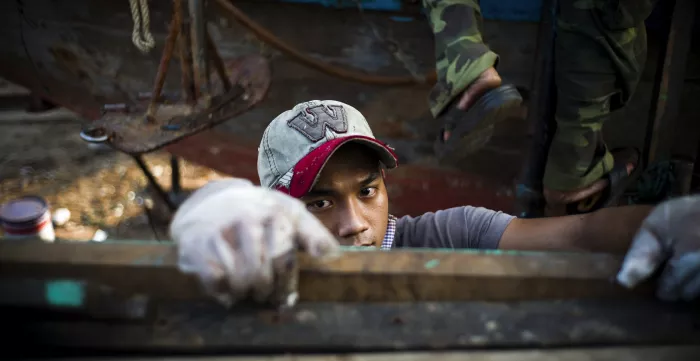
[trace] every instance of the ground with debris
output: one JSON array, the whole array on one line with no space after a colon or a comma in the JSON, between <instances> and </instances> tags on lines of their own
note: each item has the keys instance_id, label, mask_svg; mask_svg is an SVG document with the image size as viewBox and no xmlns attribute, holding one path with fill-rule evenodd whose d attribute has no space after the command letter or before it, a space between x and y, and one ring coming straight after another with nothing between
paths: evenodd
<instances>
[{"instance_id":1,"label":"ground with debris","mask_svg":"<svg viewBox=\"0 0 700 361\"><path fill-rule=\"evenodd\" d=\"M21 109L8 109L6 104L0 112L0 203L25 195L40 195L49 202L52 209L67 208L71 213L70 221L62 227L56 227L57 237L61 239L90 240L98 229L105 231L109 239L166 240L169 213L156 194L147 187L147 180L137 165L129 156L105 147L97 147L86 143L78 136L81 128L80 120L76 115L64 109L57 109L39 113L28 113ZM186 189L193 189L222 176L213 170L181 160L182 185ZM160 184L169 189L170 185L170 156L165 153L154 153L144 157ZM147 209L153 203L153 210Z\"/></svg>"}]
</instances>

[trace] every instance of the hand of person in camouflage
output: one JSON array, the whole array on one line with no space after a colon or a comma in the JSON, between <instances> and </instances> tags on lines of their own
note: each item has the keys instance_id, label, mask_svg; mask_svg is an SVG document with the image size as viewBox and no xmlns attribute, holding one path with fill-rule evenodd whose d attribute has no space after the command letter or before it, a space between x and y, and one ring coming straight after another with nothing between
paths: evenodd
<instances>
[{"instance_id":1,"label":"hand of person in camouflage","mask_svg":"<svg viewBox=\"0 0 700 361\"><path fill-rule=\"evenodd\" d=\"M632 245L625 258L620 272L617 277L618 282L627 287L633 287L651 275L658 269L663 266L657 290L658 297L664 300L671 301L683 300L687 301L698 298L700 294L700 196L687 196L667 201L657 206L644 221L633 241Z\"/></svg>"},{"instance_id":2,"label":"hand of person in camouflage","mask_svg":"<svg viewBox=\"0 0 700 361\"><path fill-rule=\"evenodd\" d=\"M256 302L266 302L281 306L292 306L296 301L296 274L295 252L298 247L316 257L336 255L339 251L338 243L323 225L310 213L300 201L280 192L255 186L247 180L237 179L228 179L210 183L196 191L179 208L170 225L171 238L177 243L179 255L178 264L181 271L198 276L207 293L228 307L250 295Z\"/></svg>"}]
</instances>

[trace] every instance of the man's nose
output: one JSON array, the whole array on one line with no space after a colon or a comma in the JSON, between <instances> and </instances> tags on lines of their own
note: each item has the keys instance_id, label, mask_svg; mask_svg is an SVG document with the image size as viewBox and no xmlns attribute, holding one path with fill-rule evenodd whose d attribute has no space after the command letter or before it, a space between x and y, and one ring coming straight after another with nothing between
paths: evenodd
<instances>
[{"instance_id":1,"label":"man's nose","mask_svg":"<svg viewBox=\"0 0 700 361\"><path fill-rule=\"evenodd\" d=\"M339 233L338 235L342 238L348 238L356 236L369 229L369 225L356 205L351 203L346 207L345 212L342 212L340 222Z\"/></svg>"}]
</instances>

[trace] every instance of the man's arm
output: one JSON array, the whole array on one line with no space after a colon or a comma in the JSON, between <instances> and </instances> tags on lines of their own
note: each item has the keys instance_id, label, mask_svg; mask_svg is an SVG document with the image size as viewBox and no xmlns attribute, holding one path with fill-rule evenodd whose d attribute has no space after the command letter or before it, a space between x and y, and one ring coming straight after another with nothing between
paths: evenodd
<instances>
[{"instance_id":1,"label":"man's arm","mask_svg":"<svg viewBox=\"0 0 700 361\"><path fill-rule=\"evenodd\" d=\"M651 206L626 206L622 207L606 208L589 214L570 216L533 219L515 219L508 225L501 238L498 248L505 249L555 251L583 251L617 253L623 253L627 251L635 235L643 221L652 210Z\"/></svg>"},{"instance_id":2,"label":"man's arm","mask_svg":"<svg viewBox=\"0 0 700 361\"><path fill-rule=\"evenodd\" d=\"M499 241L508 225L515 217L502 212L492 210L481 207L464 206L431 212L415 217L405 216L398 219L394 243L394 247L419 248L450 248L459 249L468 248L491 249L498 248Z\"/></svg>"},{"instance_id":3,"label":"man's arm","mask_svg":"<svg viewBox=\"0 0 700 361\"><path fill-rule=\"evenodd\" d=\"M496 248L500 239L501 248L552 250L579 249L617 252L626 248L638 228L633 245L625 257L618 281L630 288L663 266L658 291L663 299L696 299L700 294L700 216L700 195L670 200L656 207L640 226L640 221L650 211L650 207L624 207L603 210L590 215L550 219L520 220L506 214L482 208L461 207L417 217L404 217L397 222L397 245L417 247L406 242L413 235L430 230L434 242L446 244L454 240L453 248ZM295 283L278 283L276 279L288 277L290 272L285 261L282 267L276 267L273 261L276 255L300 247L315 257L339 254L338 243L316 218L306 210L303 203L282 193L246 184L218 183L208 185L197 191L180 207L170 227L172 237L178 248L178 265L181 271L194 274L211 294L225 304L230 304L240 297L252 294L259 300L273 298L289 305L294 303ZM235 240L229 237L232 230L236 230ZM276 230L271 238L270 229ZM415 237L414 241L426 239Z\"/></svg>"},{"instance_id":4,"label":"man's arm","mask_svg":"<svg viewBox=\"0 0 700 361\"><path fill-rule=\"evenodd\" d=\"M533 219L519 219L504 213L483 208L465 206L425 214L418 217L403 217L398 220L395 247L426 248L453 248L506 249L548 251L581 251L619 253L626 251L645 217L650 213L652 206L630 206L609 208L583 215Z\"/></svg>"}]
</instances>

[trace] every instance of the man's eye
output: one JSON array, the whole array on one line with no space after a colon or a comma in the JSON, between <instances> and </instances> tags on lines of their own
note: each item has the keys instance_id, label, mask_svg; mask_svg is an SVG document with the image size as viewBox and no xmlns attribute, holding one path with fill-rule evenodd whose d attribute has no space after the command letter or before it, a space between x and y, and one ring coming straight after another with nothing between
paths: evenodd
<instances>
[{"instance_id":1,"label":"man's eye","mask_svg":"<svg viewBox=\"0 0 700 361\"><path fill-rule=\"evenodd\" d=\"M377 192L377 188L375 187L365 187L367 188L363 188L360 192L360 195L363 197L370 197L374 196Z\"/></svg>"},{"instance_id":2,"label":"man's eye","mask_svg":"<svg viewBox=\"0 0 700 361\"><path fill-rule=\"evenodd\" d=\"M319 201L315 201L307 203L307 208L311 210L319 210L324 209L330 206L331 202L327 200L317 200Z\"/></svg>"}]
</instances>

